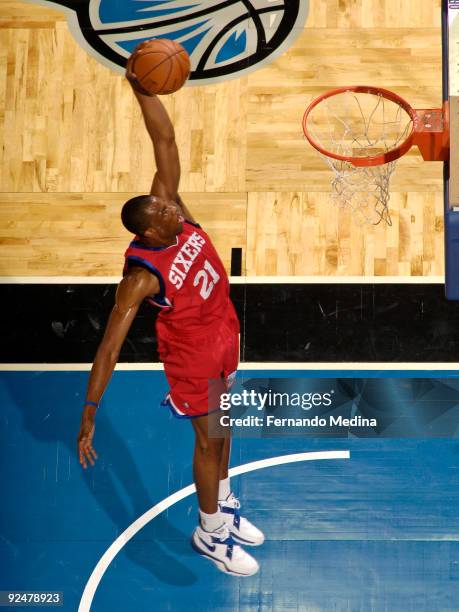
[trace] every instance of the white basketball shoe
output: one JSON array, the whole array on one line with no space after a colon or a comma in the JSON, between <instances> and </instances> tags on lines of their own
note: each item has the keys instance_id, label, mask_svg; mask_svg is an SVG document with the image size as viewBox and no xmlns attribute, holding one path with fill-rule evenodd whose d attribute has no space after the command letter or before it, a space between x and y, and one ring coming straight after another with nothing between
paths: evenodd
<instances>
[{"instance_id":1,"label":"white basketball shoe","mask_svg":"<svg viewBox=\"0 0 459 612\"><path fill-rule=\"evenodd\" d=\"M256 560L233 541L228 526L224 523L221 527L212 532L205 531L199 524L192 535L191 542L192 546L199 554L212 560L215 564L222 572L236 576L243 577L254 575L259 570L259 566Z\"/></svg>"},{"instance_id":2,"label":"white basketball shoe","mask_svg":"<svg viewBox=\"0 0 459 612\"><path fill-rule=\"evenodd\" d=\"M231 533L232 538L237 542L244 545L253 546L261 545L264 541L264 534L244 517L240 516L240 501L231 493L226 500L218 502L221 514Z\"/></svg>"}]
</instances>

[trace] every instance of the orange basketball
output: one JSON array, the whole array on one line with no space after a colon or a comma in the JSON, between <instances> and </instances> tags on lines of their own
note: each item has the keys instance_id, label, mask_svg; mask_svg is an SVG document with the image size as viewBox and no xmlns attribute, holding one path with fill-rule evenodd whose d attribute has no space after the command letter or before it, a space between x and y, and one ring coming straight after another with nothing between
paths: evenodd
<instances>
[{"instance_id":1,"label":"orange basketball","mask_svg":"<svg viewBox=\"0 0 459 612\"><path fill-rule=\"evenodd\" d=\"M190 71L190 62L188 53L180 44L168 39L153 39L135 53L132 59L132 70L136 75L138 81L143 88L151 94L170 94L181 88L188 78Z\"/></svg>"}]
</instances>

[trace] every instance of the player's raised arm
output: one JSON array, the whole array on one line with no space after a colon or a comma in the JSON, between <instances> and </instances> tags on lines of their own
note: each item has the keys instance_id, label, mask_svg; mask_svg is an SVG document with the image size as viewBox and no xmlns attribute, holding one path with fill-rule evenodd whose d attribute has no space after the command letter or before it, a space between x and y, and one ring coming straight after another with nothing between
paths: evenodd
<instances>
[{"instance_id":1,"label":"player's raised arm","mask_svg":"<svg viewBox=\"0 0 459 612\"><path fill-rule=\"evenodd\" d=\"M157 170L154 176L150 194L156 196L175 201L177 197L180 178L180 166L179 155L175 137L174 127L164 106L158 96L150 96L144 95L134 89L135 94L140 105L147 130L152 140Z\"/></svg>"},{"instance_id":2,"label":"player's raised arm","mask_svg":"<svg viewBox=\"0 0 459 612\"><path fill-rule=\"evenodd\" d=\"M153 179L150 194L155 196L174 201L179 207L184 217L194 223L193 217L181 199L178 193L180 178L180 163L174 128L166 109L158 96L145 90L139 82L136 75L132 70L133 60L136 52L148 46L148 42L139 45L128 61L126 68L126 77L130 83L141 108L146 127L152 141L157 169Z\"/></svg>"},{"instance_id":3,"label":"player's raised arm","mask_svg":"<svg viewBox=\"0 0 459 612\"><path fill-rule=\"evenodd\" d=\"M88 461L92 466L97 456L92 445L92 440L94 433L94 420L97 407L111 376L118 359L121 348L140 305L147 296L153 295L159 292L159 283L157 278L142 268L132 268L118 286L115 304L110 315L102 340L98 348L89 379L87 391L78 438L78 450L80 462L85 469Z\"/></svg>"}]
</instances>

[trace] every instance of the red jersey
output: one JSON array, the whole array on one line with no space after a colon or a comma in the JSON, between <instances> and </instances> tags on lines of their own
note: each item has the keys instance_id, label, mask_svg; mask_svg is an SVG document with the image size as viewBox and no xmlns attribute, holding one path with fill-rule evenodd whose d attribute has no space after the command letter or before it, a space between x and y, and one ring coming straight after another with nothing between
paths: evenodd
<instances>
[{"instance_id":1,"label":"red jersey","mask_svg":"<svg viewBox=\"0 0 459 612\"><path fill-rule=\"evenodd\" d=\"M161 309L157 321L158 336L170 335L184 337L194 336L197 332L201 334L220 323L234 311L229 295L229 281L224 267L207 234L197 225L184 220L183 230L176 238L176 243L166 247L148 247L138 238L131 242L125 254L124 274L130 266L141 266L153 273L159 280L160 292L146 300Z\"/></svg>"}]
</instances>

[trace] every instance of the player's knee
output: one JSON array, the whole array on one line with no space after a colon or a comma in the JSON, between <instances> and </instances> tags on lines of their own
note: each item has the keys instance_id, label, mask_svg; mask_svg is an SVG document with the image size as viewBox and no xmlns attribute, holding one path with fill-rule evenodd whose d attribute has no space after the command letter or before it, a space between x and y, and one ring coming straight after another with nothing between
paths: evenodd
<instances>
[{"instance_id":1,"label":"player's knee","mask_svg":"<svg viewBox=\"0 0 459 612\"><path fill-rule=\"evenodd\" d=\"M196 437L196 444L197 448L201 454L210 457L220 457L223 449L224 439L222 438L210 438L204 435L200 435Z\"/></svg>"}]
</instances>

